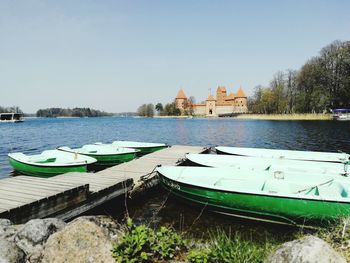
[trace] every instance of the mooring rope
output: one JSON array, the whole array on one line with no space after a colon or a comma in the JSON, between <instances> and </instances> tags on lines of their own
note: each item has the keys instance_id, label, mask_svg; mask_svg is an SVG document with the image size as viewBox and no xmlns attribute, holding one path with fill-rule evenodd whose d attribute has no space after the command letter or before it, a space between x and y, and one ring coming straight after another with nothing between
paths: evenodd
<instances>
[{"instance_id":1,"label":"mooring rope","mask_svg":"<svg viewBox=\"0 0 350 263\"><path fill-rule=\"evenodd\" d=\"M148 224L148 228L150 225L154 220L156 216L161 210L162 209L166 206L165 205L169 198L172 192L172 188L168 193L168 194L165 199L153 215Z\"/></svg>"},{"instance_id":2,"label":"mooring rope","mask_svg":"<svg viewBox=\"0 0 350 263\"><path fill-rule=\"evenodd\" d=\"M161 165L158 165L154 167L152 171L146 174L141 176L139 180L140 181L145 181L149 179L149 178L155 171L158 167L161 167Z\"/></svg>"},{"instance_id":3,"label":"mooring rope","mask_svg":"<svg viewBox=\"0 0 350 263\"><path fill-rule=\"evenodd\" d=\"M194 220L189 228L189 230L193 227L195 223L199 220L208 204L208 203L207 201L201 210L199 214Z\"/></svg>"}]
</instances>

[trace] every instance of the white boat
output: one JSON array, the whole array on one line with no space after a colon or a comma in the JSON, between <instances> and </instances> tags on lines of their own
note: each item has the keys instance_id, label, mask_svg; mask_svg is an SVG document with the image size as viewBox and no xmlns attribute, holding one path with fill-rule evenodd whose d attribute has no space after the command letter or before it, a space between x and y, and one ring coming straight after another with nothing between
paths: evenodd
<instances>
[{"instance_id":1,"label":"white boat","mask_svg":"<svg viewBox=\"0 0 350 263\"><path fill-rule=\"evenodd\" d=\"M310 151L303 151L287 150L273 149L253 148L231 147L219 146L215 148L217 153L222 154L229 154L234 155L254 157L267 158L288 159L292 160L315 161L328 162L332 162L345 163L350 161L350 155L345 153L322 152Z\"/></svg>"},{"instance_id":2,"label":"white boat","mask_svg":"<svg viewBox=\"0 0 350 263\"><path fill-rule=\"evenodd\" d=\"M333 120L344 121L350 121L350 109L334 109L333 111L332 109L333 115Z\"/></svg>"},{"instance_id":3,"label":"white boat","mask_svg":"<svg viewBox=\"0 0 350 263\"><path fill-rule=\"evenodd\" d=\"M96 165L112 166L120 163L129 161L134 159L139 150L134 149L130 148L114 147L110 145L98 144L94 144L90 145L85 145L80 148L76 148L72 149L68 147L59 147L58 150L72 153L76 153L89 156L95 158L97 161Z\"/></svg>"},{"instance_id":4,"label":"white boat","mask_svg":"<svg viewBox=\"0 0 350 263\"><path fill-rule=\"evenodd\" d=\"M304 173L271 171L250 171L233 168L219 168L174 166L162 166L156 168L162 186L170 193L189 202L197 204L201 209L208 209L221 214L251 218L273 222L281 222L295 225L328 224L350 216L350 183L348 178L337 176L322 176L310 173L306 177Z\"/></svg>"},{"instance_id":5,"label":"white boat","mask_svg":"<svg viewBox=\"0 0 350 263\"><path fill-rule=\"evenodd\" d=\"M8 155L10 164L16 171L27 175L48 177L69 172L88 172L88 165L95 163L97 160L91 157L74 153L69 153L57 150L45 150L41 154L31 155L27 155L19 152L15 153L9 153Z\"/></svg>"},{"instance_id":6,"label":"white boat","mask_svg":"<svg viewBox=\"0 0 350 263\"><path fill-rule=\"evenodd\" d=\"M278 159L251 157L228 155L204 154L187 154L186 158L193 163L202 166L210 167L235 168L243 170L264 171L273 171L296 172L307 174L314 173L325 175L334 175L347 176L350 172L347 168L347 164L327 162L308 161L308 162L298 160Z\"/></svg>"},{"instance_id":7,"label":"white boat","mask_svg":"<svg viewBox=\"0 0 350 263\"><path fill-rule=\"evenodd\" d=\"M168 147L168 145L163 143L152 143L146 142L128 141L115 141L111 144L108 144L114 147L119 147L136 149L139 150L138 155L140 156L157 151ZM95 143L98 144L102 144L100 143Z\"/></svg>"},{"instance_id":8,"label":"white boat","mask_svg":"<svg viewBox=\"0 0 350 263\"><path fill-rule=\"evenodd\" d=\"M0 123L7 122L23 122L23 114L17 113L0 113Z\"/></svg>"}]
</instances>

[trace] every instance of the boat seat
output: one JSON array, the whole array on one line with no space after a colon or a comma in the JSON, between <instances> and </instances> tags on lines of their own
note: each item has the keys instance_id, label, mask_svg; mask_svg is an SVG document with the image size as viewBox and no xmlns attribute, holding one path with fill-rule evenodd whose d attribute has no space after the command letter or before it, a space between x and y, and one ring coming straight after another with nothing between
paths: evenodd
<instances>
[{"instance_id":1,"label":"boat seat","mask_svg":"<svg viewBox=\"0 0 350 263\"><path fill-rule=\"evenodd\" d=\"M272 193L292 193L297 191L300 189L300 185L298 184L288 183L284 180L274 179L267 179L263 184L260 190L265 192Z\"/></svg>"},{"instance_id":2,"label":"boat seat","mask_svg":"<svg viewBox=\"0 0 350 263\"><path fill-rule=\"evenodd\" d=\"M322 197L339 197L339 195L344 198L348 198L349 197L349 193L347 189L341 184L337 182L332 182L332 183L325 185L320 186L318 187L319 195Z\"/></svg>"},{"instance_id":3,"label":"boat seat","mask_svg":"<svg viewBox=\"0 0 350 263\"><path fill-rule=\"evenodd\" d=\"M214 183L214 184L217 188L219 186L225 188L229 190L232 189L236 189L239 187L240 190L249 191L253 191L255 192L259 190L259 183L252 183L252 181L251 180L233 179L221 178Z\"/></svg>"},{"instance_id":4,"label":"boat seat","mask_svg":"<svg viewBox=\"0 0 350 263\"><path fill-rule=\"evenodd\" d=\"M40 159L33 162L38 163L44 164L47 163L52 163L56 161L56 158L47 158L43 159Z\"/></svg>"}]
</instances>

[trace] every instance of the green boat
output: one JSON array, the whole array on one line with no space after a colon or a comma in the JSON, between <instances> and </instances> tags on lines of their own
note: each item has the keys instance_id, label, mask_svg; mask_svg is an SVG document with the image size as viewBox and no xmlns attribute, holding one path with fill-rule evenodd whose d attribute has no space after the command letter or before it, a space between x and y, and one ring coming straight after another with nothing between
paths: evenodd
<instances>
[{"instance_id":1,"label":"green boat","mask_svg":"<svg viewBox=\"0 0 350 263\"><path fill-rule=\"evenodd\" d=\"M164 149L168 147L169 146L163 143L150 143L146 142L126 141L114 141L112 144L112 146L119 147L123 147L137 149L141 151L137 154L140 156L154 152L159 150Z\"/></svg>"},{"instance_id":2,"label":"green boat","mask_svg":"<svg viewBox=\"0 0 350 263\"><path fill-rule=\"evenodd\" d=\"M94 164L96 165L107 166L111 166L115 165L132 160L136 157L138 150L133 149L129 148L124 148L120 147L120 148L113 147L109 145L97 144L90 145L84 145L83 147L79 148L72 149L68 147L60 147L57 149L65 152L76 153L92 157L98 161Z\"/></svg>"},{"instance_id":3,"label":"green boat","mask_svg":"<svg viewBox=\"0 0 350 263\"><path fill-rule=\"evenodd\" d=\"M309 161L336 162L341 163L350 163L350 155L346 153L325 152L307 151L285 150L275 149L253 148L231 147L222 146L218 146L214 148L218 154L226 154L242 156L255 157L265 158L284 159L296 160Z\"/></svg>"},{"instance_id":4,"label":"green boat","mask_svg":"<svg viewBox=\"0 0 350 263\"><path fill-rule=\"evenodd\" d=\"M250 157L231 155L202 154L201 154L187 154L186 157L191 163L198 166L213 167L222 167L253 170L258 171L262 171L267 170L274 171L297 172L306 174L309 173L317 173L320 175L331 175L348 176L349 174L348 164L326 162L310 161L306 161L283 159L260 158L256 157Z\"/></svg>"},{"instance_id":5,"label":"green boat","mask_svg":"<svg viewBox=\"0 0 350 263\"><path fill-rule=\"evenodd\" d=\"M244 171L232 168L183 167L163 167L157 168L161 183L165 188L175 195L183 199L206 207L215 212L236 216L241 216L291 224L300 224L329 223L350 216L350 183L347 177L321 176L317 174L310 174L306 177L300 173L286 173L278 171Z\"/></svg>"},{"instance_id":6,"label":"green boat","mask_svg":"<svg viewBox=\"0 0 350 263\"><path fill-rule=\"evenodd\" d=\"M69 172L88 172L88 166L96 162L97 160L90 157L77 154L68 153L57 150L47 150L40 154L34 155L26 155L22 153L12 153L8 154L10 164L14 170L20 173L27 175L35 176L48 177Z\"/></svg>"}]
</instances>

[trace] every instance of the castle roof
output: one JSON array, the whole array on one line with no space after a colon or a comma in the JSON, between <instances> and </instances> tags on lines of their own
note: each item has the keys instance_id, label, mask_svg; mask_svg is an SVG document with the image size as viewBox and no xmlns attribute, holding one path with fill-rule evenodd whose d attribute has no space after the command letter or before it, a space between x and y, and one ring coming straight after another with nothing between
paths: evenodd
<instances>
[{"instance_id":1,"label":"castle roof","mask_svg":"<svg viewBox=\"0 0 350 263\"><path fill-rule=\"evenodd\" d=\"M226 88L223 86L218 86L217 91L218 92L226 92Z\"/></svg>"},{"instance_id":2,"label":"castle roof","mask_svg":"<svg viewBox=\"0 0 350 263\"><path fill-rule=\"evenodd\" d=\"M207 99L207 101L216 101L216 99L211 95L209 95Z\"/></svg>"},{"instance_id":3,"label":"castle roof","mask_svg":"<svg viewBox=\"0 0 350 263\"><path fill-rule=\"evenodd\" d=\"M178 91L176 98L177 99L187 99L187 98L182 88Z\"/></svg>"},{"instance_id":4,"label":"castle roof","mask_svg":"<svg viewBox=\"0 0 350 263\"><path fill-rule=\"evenodd\" d=\"M236 95L236 97L241 97L239 98L245 97L246 97L246 96L242 88L240 87Z\"/></svg>"},{"instance_id":5,"label":"castle roof","mask_svg":"<svg viewBox=\"0 0 350 263\"><path fill-rule=\"evenodd\" d=\"M231 92L229 96L227 96L225 100L234 100L235 98L235 97L234 93Z\"/></svg>"}]
</instances>

